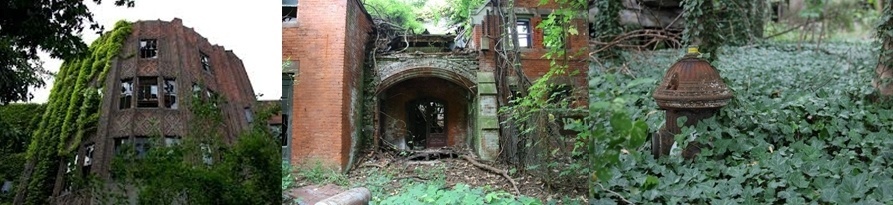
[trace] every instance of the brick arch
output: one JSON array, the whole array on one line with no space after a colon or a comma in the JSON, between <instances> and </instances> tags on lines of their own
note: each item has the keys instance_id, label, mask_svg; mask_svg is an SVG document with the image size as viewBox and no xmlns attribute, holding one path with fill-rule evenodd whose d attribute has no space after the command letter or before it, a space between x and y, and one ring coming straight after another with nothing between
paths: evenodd
<instances>
[{"instance_id":1,"label":"brick arch","mask_svg":"<svg viewBox=\"0 0 893 205\"><path fill-rule=\"evenodd\" d=\"M472 58L442 58L423 57L419 58L400 59L396 58L379 58L375 70L377 78L376 93L380 92L396 84L405 80L420 77L435 77L447 80L470 90L476 85L477 61Z\"/></svg>"},{"instance_id":2,"label":"brick arch","mask_svg":"<svg viewBox=\"0 0 893 205\"><path fill-rule=\"evenodd\" d=\"M376 93L379 93L392 86L409 79L424 77L434 77L446 80L467 89L471 93L476 93L473 87L477 84L473 79L469 79L468 77L446 69L430 67L418 67L416 68L408 68L393 74L388 77L381 80L376 89Z\"/></svg>"}]
</instances>

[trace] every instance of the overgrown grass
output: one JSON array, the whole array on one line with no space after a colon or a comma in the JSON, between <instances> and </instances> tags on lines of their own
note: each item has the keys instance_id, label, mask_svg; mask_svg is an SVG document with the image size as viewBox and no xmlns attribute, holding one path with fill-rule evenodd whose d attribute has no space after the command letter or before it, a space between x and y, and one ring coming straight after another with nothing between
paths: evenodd
<instances>
[{"instance_id":1,"label":"overgrown grass","mask_svg":"<svg viewBox=\"0 0 893 205\"><path fill-rule=\"evenodd\" d=\"M320 160L311 160L306 163L297 167L296 175L301 182L320 185L327 184L335 184L341 186L345 186L349 185L349 181L346 175L342 174L337 170L331 167L327 166Z\"/></svg>"}]
</instances>

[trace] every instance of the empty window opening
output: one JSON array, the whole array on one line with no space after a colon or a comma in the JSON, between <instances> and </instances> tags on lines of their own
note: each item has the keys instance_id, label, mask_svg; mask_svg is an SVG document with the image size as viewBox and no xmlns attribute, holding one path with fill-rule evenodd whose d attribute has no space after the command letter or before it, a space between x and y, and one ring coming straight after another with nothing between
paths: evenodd
<instances>
[{"instance_id":1,"label":"empty window opening","mask_svg":"<svg viewBox=\"0 0 893 205\"><path fill-rule=\"evenodd\" d=\"M151 146L150 138L145 136L138 136L134 138L134 150L137 158L140 159L145 158Z\"/></svg>"},{"instance_id":2,"label":"empty window opening","mask_svg":"<svg viewBox=\"0 0 893 205\"><path fill-rule=\"evenodd\" d=\"M549 97L548 95L549 99L546 101L549 103L559 103L564 101L568 101L572 93L572 88L569 86L565 84L555 85L551 90Z\"/></svg>"},{"instance_id":3,"label":"empty window opening","mask_svg":"<svg viewBox=\"0 0 893 205\"><path fill-rule=\"evenodd\" d=\"M140 42L140 57L143 58L157 58L157 43L156 39L141 39Z\"/></svg>"},{"instance_id":4,"label":"empty window opening","mask_svg":"<svg viewBox=\"0 0 893 205\"><path fill-rule=\"evenodd\" d=\"M447 146L446 125L446 118L445 105L442 101L430 99L419 99L421 100L412 101L407 108L409 137L407 145L413 149L419 149L440 147Z\"/></svg>"},{"instance_id":5,"label":"empty window opening","mask_svg":"<svg viewBox=\"0 0 893 205\"><path fill-rule=\"evenodd\" d=\"M128 78L129 79L125 79L121 80L121 96L119 100L119 109L127 109L132 107L133 91L133 80Z\"/></svg>"},{"instance_id":6,"label":"empty window opening","mask_svg":"<svg viewBox=\"0 0 893 205\"><path fill-rule=\"evenodd\" d=\"M529 48L531 44L531 30L530 23L529 19L519 19L516 23L516 29L518 37L518 43L519 43L518 47L523 48Z\"/></svg>"},{"instance_id":7,"label":"empty window opening","mask_svg":"<svg viewBox=\"0 0 893 205\"><path fill-rule=\"evenodd\" d=\"M201 93L202 89L201 86L195 83L193 83L192 88L193 96L194 98L198 98L201 97Z\"/></svg>"},{"instance_id":8,"label":"empty window opening","mask_svg":"<svg viewBox=\"0 0 893 205\"><path fill-rule=\"evenodd\" d=\"M164 103L166 108L175 109L179 108L178 107L177 100L177 90L176 81L173 79L169 78L165 78L164 81Z\"/></svg>"},{"instance_id":9,"label":"empty window opening","mask_svg":"<svg viewBox=\"0 0 893 205\"><path fill-rule=\"evenodd\" d=\"M253 121L253 113L250 108L251 107L245 107L244 110L245 117L247 122L250 123L254 122Z\"/></svg>"},{"instance_id":10,"label":"empty window opening","mask_svg":"<svg viewBox=\"0 0 893 205\"><path fill-rule=\"evenodd\" d=\"M208 56L209 55L203 54L205 53L200 53L200 60L202 65L202 69L205 71L210 71L210 60Z\"/></svg>"},{"instance_id":11,"label":"empty window opening","mask_svg":"<svg viewBox=\"0 0 893 205\"><path fill-rule=\"evenodd\" d=\"M165 136L164 139L164 144L166 147L170 147L180 145L181 141L181 138L178 136Z\"/></svg>"},{"instance_id":12,"label":"empty window opening","mask_svg":"<svg viewBox=\"0 0 893 205\"><path fill-rule=\"evenodd\" d=\"M282 22L286 22L290 23L297 22L297 15L298 9L297 11L298 0L282 0Z\"/></svg>"},{"instance_id":13,"label":"empty window opening","mask_svg":"<svg viewBox=\"0 0 893 205\"><path fill-rule=\"evenodd\" d=\"M138 79L139 93L138 98L137 107L158 107L159 95L159 91L158 86L157 77L141 77Z\"/></svg>"},{"instance_id":14,"label":"empty window opening","mask_svg":"<svg viewBox=\"0 0 893 205\"><path fill-rule=\"evenodd\" d=\"M213 164L213 158L211 146L205 143L201 143L200 146L202 154L202 159L204 164L209 165Z\"/></svg>"}]
</instances>

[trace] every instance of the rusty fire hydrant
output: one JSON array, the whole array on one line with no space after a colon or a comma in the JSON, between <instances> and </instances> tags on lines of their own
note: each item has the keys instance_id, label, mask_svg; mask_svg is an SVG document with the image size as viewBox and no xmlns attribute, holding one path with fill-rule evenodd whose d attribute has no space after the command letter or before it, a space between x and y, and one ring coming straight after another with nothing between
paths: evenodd
<instances>
[{"instance_id":1,"label":"rusty fire hydrant","mask_svg":"<svg viewBox=\"0 0 893 205\"><path fill-rule=\"evenodd\" d=\"M696 125L701 120L714 116L720 108L728 104L733 95L731 91L723 81L718 72L710 63L698 57L699 53L697 48L689 48L686 55L669 68L663 79L654 92L653 96L660 109L666 110L666 123L652 138L652 154L656 157L668 155L674 143L674 135L681 133L681 126L677 125L677 119L683 116L687 117L684 126ZM683 156L687 159L693 158L700 150L700 145L692 141L683 151Z\"/></svg>"}]
</instances>

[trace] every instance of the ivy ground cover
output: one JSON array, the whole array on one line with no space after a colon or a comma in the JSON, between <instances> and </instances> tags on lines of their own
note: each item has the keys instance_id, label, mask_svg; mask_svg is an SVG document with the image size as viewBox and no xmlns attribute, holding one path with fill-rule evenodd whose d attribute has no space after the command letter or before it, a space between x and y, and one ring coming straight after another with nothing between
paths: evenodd
<instances>
[{"instance_id":1,"label":"ivy ground cover","mask_svg":"<svg viewBox=\"0 0 893 205\"><path fill-rule=\"evenodd\" d=\"M875 92L870 83L877 58L876 45L869 43L838 43L821 45L767 44L745 47L725 47L714 64L736 96L716 117L700 123L698 127L687 128L675 138L680 148L693 139L707 145L696 159L687 161L677 154L656 160L651 156L648 144L622 155L610 178L598 181L603 188L594 191L594 204L616 204L624 200L638 204L893 204L893 124L893 110L888 102L875 103ZM682 56L683 50L662 50L640 54L628 54L624 56L632 76L615 74L595 66L590 73L590 103L609 102L622 95L626 111L635 120L645 120L651 133L663 126L665 118L650 96L668 67ZM593 125L600 126L597 118Z\"/></svg>"}]
</instances>

